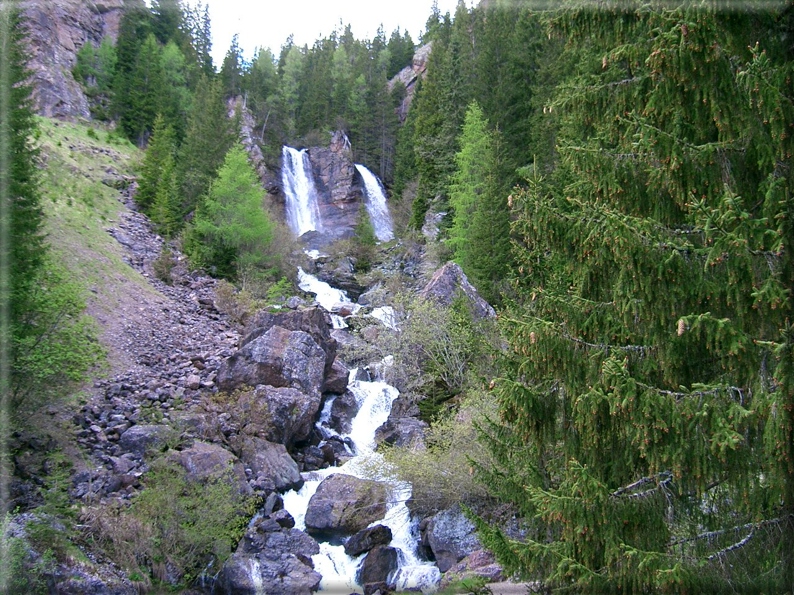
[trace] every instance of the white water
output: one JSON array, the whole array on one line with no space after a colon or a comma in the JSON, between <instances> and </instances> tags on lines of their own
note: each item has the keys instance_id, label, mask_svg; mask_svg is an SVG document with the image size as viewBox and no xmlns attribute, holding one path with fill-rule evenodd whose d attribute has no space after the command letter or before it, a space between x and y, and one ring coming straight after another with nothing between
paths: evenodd
<instances>
[{"instance_id":1,"label":"white water","mask_svg":"<svg viewBox=\"0 0 794 595\"><path fill-rule=\"evenodd\" d=\"M376 238L381 242L386 242L394 239L393 224L388 209L385 193L376 176L364 166L359 164L355 164L356 169L358 170L364 182L366 198L365 205L369 215L374 231Z\"/></svg>"},{"instance_id":2,"label":"white water","mask_svg":"<svg viewBox=\"0 0 794 595\"><path fill-rule=\"evenodd\" d=\"M399 568L391 580L398 590L419 589L424 592L433 592L440 579L440 572L434 564L420 560L416 552L419 539L417 523L412 520L406 502L411 496L411 485L394 479L381 455L375 452L375 432L388 418L392 404L399 394L398 390L384 382L355 380L357 373L355 369L350 372L348 388L355 397L360 410L351 422L351 432L340 437L352 440L355 446L355 456L341 466L304 474L305 483L299 491L291 491L283 495L285 509L294 517L297 529L305 530L305 516L309 500L325 477L335 473L345 474L388 482L392 487L386 517L371 524L384 524L391 529L393 538L390 545L399 550ZM343 546L321 542L320 553L312 557L317 572L323 576L319 590L331 592L362 592L362 587L355 582L355 575L365 555L353 558L345 554ZM299 277L302 289L316 294L318 302L328 310L342 302L349 303L346 294L300 270ZM329 400L323 408L317 425L326 437L336 433L322 423L329 421L332 404Z\"/></svg>"},{"instance_id":3,"label":"white water","mask_svg":"<svg viewBox=\"0 0 794 595\"><path fill-rule=\"evenodd\" d=\"M306 150L300 151L285 145L282 149L282 183L286 200L286 212L288 224L294 233L299 236L309 231L320 231L322 227L318 201L318 196L311 172L311 166Z\"/></svg>"}]
</instances>

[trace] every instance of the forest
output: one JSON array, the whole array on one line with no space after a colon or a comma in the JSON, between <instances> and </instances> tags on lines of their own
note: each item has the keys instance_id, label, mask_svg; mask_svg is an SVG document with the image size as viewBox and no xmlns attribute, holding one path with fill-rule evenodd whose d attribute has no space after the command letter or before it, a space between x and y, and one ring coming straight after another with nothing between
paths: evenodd
<instances>
[{"instance_id":1,"label":"forest","mask_svg":"<svg viewBox=\"0 0 794 595\"><path fill-rule=\"evenodd\" d=\"M422 369L410 389L430 426L426 451L387 450L386 457L434 510L458 502L507 576L539 582L555 593L790 593L794 588L794 175L794 4L789 0L723 6L718 2L564 1L553 7L509 0L459 3L453 15L432 8L420 40L399 29L360 41L347 26L303 48L288 39L276 55L263 47L248 62L234 39L221 64L212 64L209 12L174 0L154 0L150 7L127 1L117 40L82 46L73 72L90 100L92 117L143 151L135 203L165 239L178 242L191 265L261 297L292 284L294 259L277 211L262 206L261 186L237 137L240 115L230 108L238 97L253 117L257 143L269 168L279 170L282 146L326 145L333 131L345 131L357 161L377 173L386 188L400 243L458 263L477 290L498 312L493 328L482 326L461 306L444 316L412 303L414 321L394 348L398 365ZM42 388L55 381L85 379L100 357L76 291L58 274L44 233L36 169L36 120L27 101L19 26L4 10L3 101L10 111L3 124L3 197L2 332L3 433L15 431L17 414L41 404ZM427 43L431 54L405 111L406 87L394 78ZM439 235L428 239L421 230L431 220L439 221ZM368 262L378 257L360 244L349 249ZM452 484L432 472L449 468Z\"/></svg>"}]
</instances>

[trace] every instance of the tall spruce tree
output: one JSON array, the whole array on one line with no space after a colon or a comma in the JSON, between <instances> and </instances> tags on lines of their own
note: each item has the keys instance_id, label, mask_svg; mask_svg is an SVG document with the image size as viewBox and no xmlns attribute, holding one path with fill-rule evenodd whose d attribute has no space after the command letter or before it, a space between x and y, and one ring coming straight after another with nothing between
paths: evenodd
<instances>
[{"instance_id":1,"label":"tall spruce tree","mask_svg":"<svg viewBox=\"0 0 794 595\"><path fill-rule=\"evenodd\" d=\"M508 571L541 578L556 588L600 592L792 592L794 581L794 332L791 321L794 291L792 169L794 114L791 65L780 45L787 40L774 15L761 11L719 12L707 3L674 7L660 1L630 8L568 9L554 14L553 30L568 39L579 70L559 88L549 108L558 116L560 165L553 178L530 177L528 189L514 196L519 284L529 296L524 305L501 317L509 340L503 377L494 382L502 417L486 433L501 468L481 471L495 494L515 504L526 524L527 539L513 540L479 520L480 534Z\"/></svg>"}]
</instances>

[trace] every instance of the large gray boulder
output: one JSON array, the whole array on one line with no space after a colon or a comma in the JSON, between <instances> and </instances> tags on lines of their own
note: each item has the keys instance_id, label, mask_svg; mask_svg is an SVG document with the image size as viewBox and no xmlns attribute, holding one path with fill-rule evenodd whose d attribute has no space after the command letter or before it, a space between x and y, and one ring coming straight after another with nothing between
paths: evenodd
<instances>
[{"instance_id":1,"label":"large gray boulder","mask_svg":"<svg viewBox=\"0 0 794 595\"><path fill-rule=\"evenodd\" d=\"M430 281L420 292L420 296L444 306L450 306L457 297L464 296L469 303L473 317L476 319L495 318L495 311L478 293L468 280L465 274L459 265L453 262L449 262L436 271Z\"/></svg>"},{"instance_id":2,"label":"large gray boulder","mask_svg":"<svg viewBox=\"0 0 794 595\"><path fill-rule=\"evenodd\" d=\"M388 545L392 539L392 533L390 528L384 525L379 524L361 531L352 536L345 542L344 549L346 554L352 557L355 557L369 551L379 545Z\"/></svg>"},{"instance_id":3,"label":"large gray boulder","mask_svg":"<svg viewBox=\"0 0 794 595\"><path fill-rule=\"evenodd\" d=\"M262 479L272 481L274 489L282 492L294 489L300 489L303 483L297 463L291 458L284 445L275 443L256 437L242 437L235 445L235 449L238 454L243 465L252 471L252 476L262 483Z\"/></svg>"},{"instance_id":4,"label":"large gray boulder","mask_svg":"<svg viewBox=\"0 0 794 595\"><path fill-rule=\"evenodd\" d=\"M322 538L331 539L353 534L364 529L373 522L382 519L386 515L389 490L388 485L382 482L357 478L349 475L333 474L322 481L309 502L305 518L306 530L309 534Z\"/></svg>"},{"instance_id":5,"label":"large gray boulder","mask_svg":"<svg viewBox=\"0 0 794 595\"><path fill-rule=\"evenodd\" d=\"M164 446L168 437L174 432L168 426L162 425L135 425L127 429L120 437L119 444L120 448L123 453L131 453L142 458L146 452L150 450L158 450Z\"/></svg>"},{"instance_id":6,"label":"large gray boulder","mask_svg":"<svg viewBox=\"0 0 794 595\"><path fill-rule=\"evenodd\" d=\"M466 518L459 506L442 511L432 517L426 527L425 540L436 559L436 564L442 573L447 571L464 558L475 551L482 549L482 545L477 537L474 524Z\"/></svg>"},{"instance_id":7,"label":"large gray boulder","mask_svg":"<svg viewBox=\"0 0 794 595\"><path fill-rule=\"evenodd\" d=\"M217 578L213 592L222 595L308 595L318 589L322 578L310 564L310 559L301 559L291 554L279 555L276 559L263 555L235 553L227 560Z\"/></svg>"},{"instance_id":8,"label":"large gray boulder","mask_svg":"<svg viewBox=\"0 0 794 595\"><path fill-rule=\"evenodd\" d=\"M273 326L245 345L220 365L217 380L219 389L230 392L242 386L269 385L275 387L290 387L311 395L319 395L325 376L326 354L309 333L302 331L292 331L279 326Z\"/></svg>"},{"instance_id":9,"label":"large gray boulder","mask_svg":"<svg viewBox=\"0 0 794 595\"><path fill-rule=\"evenodd\" d=\"M296 443L307 439L311 433L321 402L321 398L318 392L308 394L292 388L278 388L261 384L252 391L247 391L241 395L235 405L233 414L240 425L240 433L249 436L254 436L292 448Z\"/></svg>"}]
</instances>

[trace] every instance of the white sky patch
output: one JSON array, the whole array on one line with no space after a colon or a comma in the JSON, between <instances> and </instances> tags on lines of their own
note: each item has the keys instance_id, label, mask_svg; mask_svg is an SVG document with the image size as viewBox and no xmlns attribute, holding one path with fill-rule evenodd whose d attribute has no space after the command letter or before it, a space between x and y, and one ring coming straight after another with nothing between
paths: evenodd
<instances>
[{"instance_id":1,"label":"white sky patch","mask_svg":"<svg viewBox=\"0 0 794 595\"><path fill-rule=\"evenodd\" d=\"M213 41L212 55L215 66L218 70L236 32L245 59L251 61L256 47L270 48L276 57L289 35L293 34L295 44L312 46L316 40L328 36L342 25L350 25L354 36L360 40L373 38L381 23L387 39L398 26L403 31L407 30L416 44L423 32L432 7L432 0L377 0L287 0L203 0L204 4L209 6ZM437 4L442 17L447 11L453 16L458 0L438 0ZM187 0L190 6L196 6L197 0ZM473 0L466 0L466 5L471 7Z\"/></svg>"}]
</instances>

